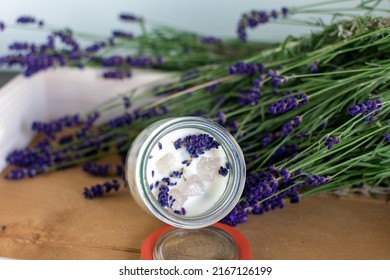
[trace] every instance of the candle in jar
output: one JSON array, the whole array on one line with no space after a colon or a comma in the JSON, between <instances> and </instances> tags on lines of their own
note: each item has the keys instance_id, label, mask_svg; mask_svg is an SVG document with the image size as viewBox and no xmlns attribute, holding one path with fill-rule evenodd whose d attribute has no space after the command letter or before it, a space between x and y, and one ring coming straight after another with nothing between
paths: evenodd
<instances>
[{"instance_id":1,"label":"candle in jar","mask_svg":"<svg viewBox=\"0 0 390 280\"><path fill-rule=\"evenodd\" d=\"M223 147L211 136L199 129L191 128L183 128L174 131L163 136L152 149L147 161L146 172L146 179L151 191L160 205L167 210L179 215L194 216L199 215L207 211L215 205L222 196L229 181L229 169L230 165Z\"/></svg>"}]
</instances>

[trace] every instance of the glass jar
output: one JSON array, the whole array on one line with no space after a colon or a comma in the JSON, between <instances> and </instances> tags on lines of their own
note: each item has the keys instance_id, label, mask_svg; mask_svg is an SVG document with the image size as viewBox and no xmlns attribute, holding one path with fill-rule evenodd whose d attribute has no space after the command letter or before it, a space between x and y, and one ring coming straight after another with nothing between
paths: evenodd
<instances>
[{"instance_id":1,"label":"glass jar","mask_svg":"<svg viewBox=\"0 0 390 280\"><path fill-rule=\"evenodd\" d=\"M133 142L126 159L125 176L131 193L137 203L147 211L162 221L175 227L189 229L201 228L214 224L226 216L238 203L244 187L246 171L244 156L237 142L227 130L218 124L201 117L180 117L165 119L157 122L144 129ZM184 136L200 137L199 143L211 144L210 149L203 150L194 149L184 145ZM187 155L187 161L182 159Z\"/></svg>"}]
</instances>

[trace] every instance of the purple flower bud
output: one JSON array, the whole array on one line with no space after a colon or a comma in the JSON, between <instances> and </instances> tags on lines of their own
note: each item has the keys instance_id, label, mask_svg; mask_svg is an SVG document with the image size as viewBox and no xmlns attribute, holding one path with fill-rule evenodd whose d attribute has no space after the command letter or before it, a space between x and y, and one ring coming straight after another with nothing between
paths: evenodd
<instances>
[{"instance_id":1,"label":"purple flower bud","mask_svg":"<svg viewBox=\"0 0 390 280\"><path fill-rule=\"evenodd\" d=\"M362 103L354 105L348 108L348 114L352 116L356 116L360 114L366 115L367 116L363 119L366 121L370 121L374 118L373 117L379 114L383 105L381 100L379 99L375 99L377 100L367 100Z\"/></svg>"},{"instance_id":2,"label":"purple flower bud","mask_svg":"<svg viewBox=\"0 0 390 280\"><path fill-rule=\"evenodd\" d=\"M132 124L133 122L133 118L131 114L127 113L126 113L122 115L112 119L108 121L108 125L112 128L117 128L127 126Z\"/></svg>"},{"instance_id":3,"label":"purple flower bud","mask_svg":"<svg viewBox=\"0 0 390 280\"><path fill-rule=\"evenodd\" d=\"M142 21L142 18L139 17L132 14L127 13L123 13L119 15L120 20L130 22L135 22Z\"/></svg>"},{"instance_id":4,"label":"purple flower bud","mask_svg":"<svg viewBox=\"0 0 390 280\"><path fill-rule=\"evenodd\" d=\"M239 98L241 106L254 105L258 104L261 96L260 89L253 88L253 89L241 91L242 96Z\"/></svg>"},{"instance_id":5,"label":"purple flower bud","mask_svg":"<svg viewBox=\"0 0 390 280\"><path fill-rule=\"evenodd\" d=\"M289 10L287 7L282 7L281 12L283 16L284 17L288 16Z\"/></svg>"},{"instance_id":6,"label":"purple flower bud","mask_svg":"<svg viewBox=\"0 0 390 280\"><path fill-rule=\"evenodd\" d=\"M120 185L118 181L114 179L113 180L105 182L102 184L98 184L94 185L89 188L85 187L83 193L84 198L89 199L91 199L99 197L111 192L112 189L116 191L118 191L120 187Z\"/></svg>"},{"instance_id":7,"label":"purple flower bud","mask_svg":"<svg viewBox=\"0 0 390 280\"><path fill-rule=\"evenodd\" d=\"M8 48L11 50L15 50L17 51L24 50L28 50L30 48L30 44L22 42L16 42L12 43Z\"/></svg>"},{"instance_id":8,"label":"purple flower bud","mask_svg":"<svg viewBox=\"0 0 390 280\"><path fill-rule=\"evenodd\" d=\"M21 17L17 18L16 22L20 24L26 24L35 23L36 21L36 19L34 17L30 16L19 16Z\"/></svg>"},{"instance_id":9,"label":"purple flower bud","mask_svg":"<svg viewBox=\"0 0 390 280\"><path fill-rule=\"evenodd\" d=\"M300 116L296 116L288 122L286 124L282 125L281 132L281 137L284 138L288 136L293 130L293 128L295 128L301 123L302 119L302 117Z\"/></svg>"},{"instance_id":10,"label":"purple flower bud","mask_svg":"<svg viewBox=\"0 0 390 280\"><path fill-rule=\"evenodd\" d=\"M103 73L103 77L106 79L119 79L130 78L131 76L132 75L130 70L124 70L116 69L118 70L108 71L107 71Z\"/></svg>"},{"instance_id":11,"label":"purple flower bud","mask_svg":"<svg viewBox=\"0 0 390 280\"><path fill-rule=\"evenodd\" d=\"M318 61L316 61L314 62L309 65L309 69L310 73L315 74L313 73L317 73L319 72L319 68L320 64Z\"/></svg>"},{"instance_id":12,"label":"purple flower bud","mask_svg":"<svg viewBox=\"0 0 390 280\"><path fill-rule=\"evenodd\" d=\"M242 75L253 75L257 73L262 73L264 70L264 66L260 63L251 63L237 62L236 64L228 67L228 71L230 75L234 75L238 74Z\"/></svg>"},{"instance_id":13,"label":"purple flower bud","mask_svg":"<svg viewBox=\"0 0 390 280\"><path fill-rule=\"evenodd\" d=\"M110 164L99 164L92 162L88 162L84 164L83 165L83 171L90 174L94 176L106 176L113 175L112 172L112 165Z\"/></svg>"},{"instance_id":14,"label":"purple flower bud","mask_svg":"<svg viewBox=\"0 0 390 280\"><path fill-rule=\"evenodd\" d=\"M219 44L223 41L221 39L214 37L205 37L201 38L200 42L203 44Z\"/></svg>"},{"instance_id":15,"label":"purple flower bud","mask_svg":"<svg viewBox=\"0 0 390 280\"><path fill-rule=\"evenodd\" d=\"M280 13L274 10L268 13L269 12L263 11L256 11L254 10L248 13L243 14L239 20L237 28L237 33L240 40L244 42L247 40L247 36L246 29L248 28L252 29L258 27L256 26L262 25L267 23L271 20L275 20L279 18L281 14L284 18L285 17L287 16L289 11L286 7L282 8Z\"/></svg>"},{"instance_id":16,"label":"purple flower bud","mask_svg":"<svg viewBox=\"0 0 390 280\"><path fill-rule=\"evenodd\" d=\"M331 149L333 146L334 145L338 144L340 142L340 138L336 136L328 136L323 139L324 143L328 148L329 149Z\"/></svg>"},{"instance_id":17,"label":"purple flower bud","mask_svg":"<svg viewBox=\"0 0 390 280\"><path fill-rule=\"evenodd\" d=\"M134 35L131 33L118 30L116 30L112 32L112 36L117 38L132 39L134 38Z\"/></svg>"},{"instance_id":18,"label":"purple flower bud","mask_svg":"<svg viewBox=\"0 0 390 280\"><path fill-rule=\"evenodd\" d=\"M85 48L85 50L86 52L93 53L97 52L105 47L106 47L106 43L104 42L97 42Z\"/></svg>"},{"instance_id":19,"label":"purple flower bud","mask_svg":"<svg viewBox=\"0 0 390 280\"><path fill-rule=\"evenodd\" d=\"M271 114L280 114L289 111L298 107L302 105L308 104L308 100L306 94L299 94L297 95L285 98L273 103L269 106L268 112Z\"/></svg>"},{"instance_id":20,"label":"purple flower bud","mask_svg":"<svg viewBox=\"0 0 390 280\"><path fill-rule=\"evenodd\" d=\"M47 170L45 166L40 164L35 164L37 165L30 166L26 168L17 169L13 169L8 172L5 176L5 179L12 180L18 180L29 177L30 178L34 177L37 175L45 173Z\"/></svg>"},{"instance_id":21,"label":"purple flower bud","mask_svg":"<svg viewBox=\"0 0 390 280\"><path fill-rule=\"evenodd\" d=\"M228 169L222 166L221 166L218 172L220 175L226 177L228 174Z\"/></svg>"},{"instance_id":22,"label":"purple flower bud","mask_svg":"<svg viewBox=\"0 0 390 280\"><path fill-rule=\"evenodd\" d=\"M191 158L196 158L201 154L214 148L218 148L220 145L214 138L207 134L200 134L198 135L189 135L184 138L184 140L179 139L174 142L174 145L176 149L178 149L182 147L185 147L188 153L190 154ZM181 163L188 166L191 163L187 160L186 160Z\"/></svg>"}]
</instances>

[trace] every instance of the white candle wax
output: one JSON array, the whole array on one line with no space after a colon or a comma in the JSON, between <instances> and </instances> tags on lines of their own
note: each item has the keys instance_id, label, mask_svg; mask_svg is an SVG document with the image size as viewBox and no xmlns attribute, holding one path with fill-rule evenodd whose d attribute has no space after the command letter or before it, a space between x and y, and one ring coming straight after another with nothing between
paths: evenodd
<instances>
[{"instance_id":1,"label":"white candle wax","mask_svg":"<svg viewBox=\"0 0 390 280\"><path fill-rule=\"evenodd\" d=\"M200 215L213 207L221 197L224 192L229 179L230 171L224 176L219 173L220 168L226 168L227 160L226 154L222 146L205 151L197 157L192 158L190 154L183 145L176 150L174 143L179 139L183 140L186 136L206 134L201 129L188 128L182 128L174 131L163 136L153 148L147 163L146 172L147 181L150 188L157 200L160 192L160 187L167 184L162 182L164 178L169 178L170 185L168 195L172 197L165 206L166 210L190 216ZM174 173L175 171L182 174L179 179ZM189 165L184 161L190 161Z\"/></svg>"}]
</instances>

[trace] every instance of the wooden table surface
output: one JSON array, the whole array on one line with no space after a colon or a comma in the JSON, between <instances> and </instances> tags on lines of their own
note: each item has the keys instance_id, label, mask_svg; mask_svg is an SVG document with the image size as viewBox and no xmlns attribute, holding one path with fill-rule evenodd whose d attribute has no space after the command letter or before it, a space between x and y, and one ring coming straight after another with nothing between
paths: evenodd
<instances>
[{"instance_id":1,"label":"wooden table surface","mask_svg":"<svg viewBox=\"0 0 390 280\"><path fill-rule=\"evenodd\" d=\"M126 188L122 188L117 192L95 200L87 200L83 198L82 193L84 187L104 181L104 179L90 176L82 172L80 167L51 173L32 179L17 181L0 180L0 256L21 259L140 259L140 250L142 242L149 234L165 225L138 207ZM390 204L383 200L348 198L341 199L329 196L304 197L298 205L287 204L284 209L275 210L260 216L250 216L247 223L235 227L246 236L250 244L254 259L390 259Z\"/></svg>"}]
</instances>

